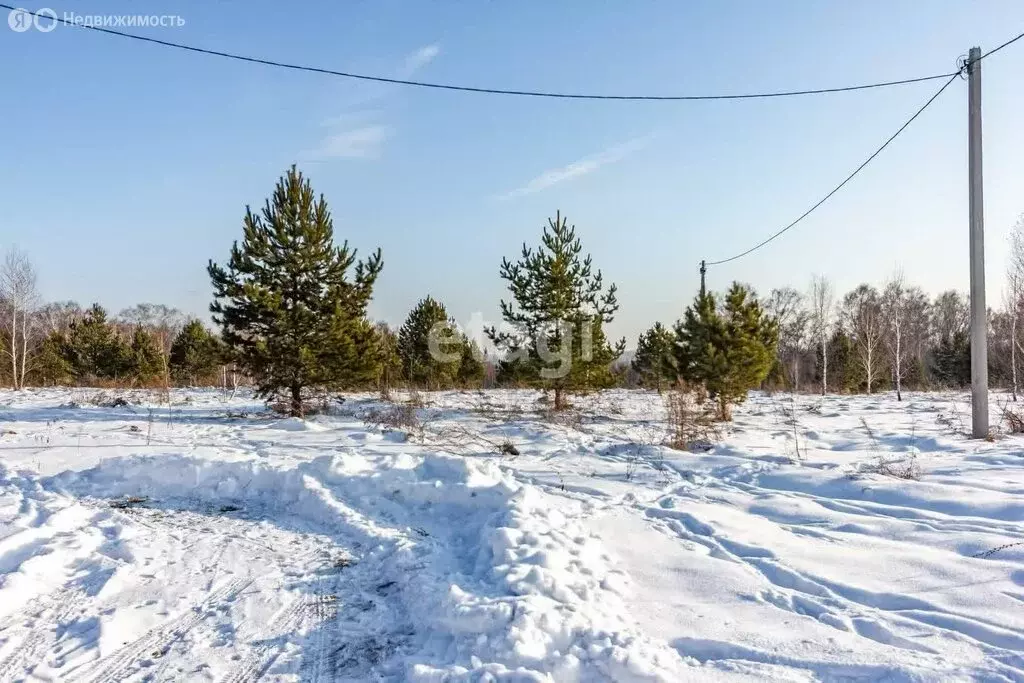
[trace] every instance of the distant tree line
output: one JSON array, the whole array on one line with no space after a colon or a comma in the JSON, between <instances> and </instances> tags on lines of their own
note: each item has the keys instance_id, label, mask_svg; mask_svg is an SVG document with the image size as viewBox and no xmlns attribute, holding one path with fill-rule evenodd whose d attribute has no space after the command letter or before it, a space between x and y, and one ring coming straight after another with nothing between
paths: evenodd
<instances>
[{"instance_id":1,"label":"distant tree line","mask_svg":"<svg viewBox=\"0 0 1024 683\"><path fill-rule=\"evenodd\" d=\"M869 393L894 390L900 399L904 390L960 389L970 385L969 302L964 294L950 289L932 298L919 288L908 284L899 272L880 287L864 283L838 298L829 279L816 275L805 293L793 288L774 289L759 303L765 313L775 322L778 338L771 364L762 384L762 388L827 393ZM1015 236L1021 258L1011 267L1010 288L1000 309L988 310L990 386L1010 389L1016 399L1022 346L1020 318L1024 308L1024 289L1018 289L1014 279L1024 283L1024 240ZM640 336L627 383L654 388L666 387L677 377L678 331L657 324Z\"/></svg>"},{"instance_id":2,"label":"distant tree line","mask_svg":"<svg viewBox=\"0 0 1024 683\"><path fill-rule=\"evenodd\" d=\"M12 386L71 384L226 384L243 377L261 396L283 402L293 414L303 415L310 400L334 391L412 386L433 389L492 385L537 387L552 396L555 410L568 406L567 396L618 385L663 388L700 385L714 401L723 420L751 388L850 392L966 386L970 378L970 347L966 298L953 290L932 298L897 274L880 288L864 283L838 299L829 280L815 276L806 292L782 287L759 299L751 287L735 282L725 294L701 293L672 326L657 323L641 335L631 362L622 361L626 340L610 341L605 331L619 309L615 284L606 285L569 221L559 213L543 228L539 246L523 248L515 260L504 259L498 270L511 296L500 302L503 325L484 330L492 348L490 357L457 326L442 302L429 294L418 302L398 330L369 319L366 311L384 263L379 248L361 261L346 240L336 244L332 217L324 196L315 194L309 181L294 166L283 175L259 212L246 207L241 240L232 246L227 262L207 264L215 297L210 308L218 333L166 306L141 304L111 317L98 304L84 310L73 302L40 304L33 267L22 253L12 250L0 266L0 353L0 380ZM1020 315L1024 305L1024 224L1014 231L1008 294L1000 310L989 312L992 384L1010 386L1016 396L1021 352Z\"/></svg>"},{"instance_id":3,"label":"distant tree line","mask_svg":"<svg viewBox=\"0 0 1024 683\"><path fill-rule=\"evenodd\" d=\"M97 303L86 309L74 302L57 302L15 309L6 297L0 300L5 333L0 336L0 351L10 363L0 364L0 381L12 387L70 385L157 386L168 385L213 385L222 383L229 374L230 366L220 340L198 320L189 318L178 310L161 305L139 304L112 317ZM23 268L29 268L27 261L20 254L17 260Z\"/></svg>"}]
</instances>

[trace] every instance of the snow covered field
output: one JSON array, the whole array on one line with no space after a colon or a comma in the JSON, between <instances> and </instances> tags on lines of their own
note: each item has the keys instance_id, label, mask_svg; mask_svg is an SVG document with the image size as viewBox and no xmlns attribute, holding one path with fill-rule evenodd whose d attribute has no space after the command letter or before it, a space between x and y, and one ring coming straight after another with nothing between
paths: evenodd
<instances>
[{"instance_id":1,"label":"snow covered field","mask_svg":"<svg viewBox=\"0 0 1024 683\"><path fill-rule=\"evenodd\" d=\"M206 391L176 391L168 405L93 406L94 390L40 390L0 396L0 681L649 681L783 680L1024 681L1024 544L1024 503L1024 439L1012 435L981 443L958 434L970 416L963 395L849 397L753 396L710 452L689 453L665 448L665 408L652 393L617 391L579 399L580 418L546 419L534 392L453 392L423 395L422 434L405 435L366 424L389 407L368 396L354 396L328 414L304 422L270 415L251 399ZM920 467L919 480L877 474L881 457L894 472ZM515 447L519 455L497 453L502 445Z\"/></svg>"}]
</instances>

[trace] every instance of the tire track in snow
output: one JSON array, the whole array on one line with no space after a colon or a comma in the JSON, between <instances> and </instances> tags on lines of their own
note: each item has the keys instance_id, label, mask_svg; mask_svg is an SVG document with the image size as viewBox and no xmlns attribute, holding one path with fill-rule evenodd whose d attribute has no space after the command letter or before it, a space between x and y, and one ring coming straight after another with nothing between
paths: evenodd
<instances>
[{"instance_id":1,"label":"tire track in snow","mask_svg":"<svg viewBox=\"0 0 1024 683\"><path fill-rule=\"evenodd\" d=\"M308 598L306 619L310 624L309 631L312 637L312 650L309 657L304 655L301 668L303 679L317 683L321 681L333 681L335 677L338 627L338 606L339 598L337 594L340 582L337 576L331 580L321 579L318 583L316 592Z\"/></svg>"},{"instance_id":2,"label":"tire track in snow","mask_svg":"<svg viewBox=\"0 0 1024 683\"><path fill-rule=\"evenodd\" d=\"M178 616L152 629L141 637L117 650L90 667L79 680L83 683L104 683L120 681L131 673L137 662L144 658L162 657L171 645L208 616L208 612L218 604L231 600L251 583L253 579L236 577L228 581L221 587L207 594L203 600Z\"/></svg>"},{"instance_id":3,"label":"tire track in snow","mask_svg":"<svg viewBox=\"0 0 1024 683\"><path fill-rule=\"evenodd\" d=\"M249 683L259 680L269 668L280 653L281 644L270 642L262 642L255 646L251 652L247 654L240 664L221 678L219 683ZM278 626L283 634L299 626L310 607L310 599L307 595L296 599L273 615L268 622Z\"/></svg>"},{"instance_id":4,"label":"tire track in snow","mask_svg":"<svg viewBox=\"0 0 1024 683\"><path fill-rule=\"evenodd\" d=\"M53 649L57 642L57 632L52 624L61 624L70 620L78 613L84 610L89 598L88 594L79 587L58 590L47 599L44 608L32 610L36 613L35 620L42 620L42 615L47 614L43 627L32 628L5 658L0 663L0 681L16 680L25 674L28 667L33 667L41 662L45 654Z\"/></svg>"}]
</instances>

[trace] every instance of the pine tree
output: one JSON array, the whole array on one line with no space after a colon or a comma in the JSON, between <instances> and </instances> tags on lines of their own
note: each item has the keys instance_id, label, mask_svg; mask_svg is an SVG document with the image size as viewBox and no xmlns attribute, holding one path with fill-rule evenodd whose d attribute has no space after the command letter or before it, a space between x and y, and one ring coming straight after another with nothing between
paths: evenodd
<instances>
[{"instance_id":1,"label":"pine tree","mask_svg":"<svg viewBox=\"0 0 1024 683\"><path fill-rule=\"evenodd\" d=\"M270 397L286 391L292 415L302 416L304 392L312 388L344 388L372 383L377 375L376 336L372 325L366 318L366 308L382 266L379 250L366 260L356 263L356 252L345 243L335 247L333 222L324 197L316 198L310 184L294 166L280 180L259 216L247 207L242 244L234 243L227 268L210 262L208 268L216 298L209 308L221 330L228 354L254 382L259 396Z\"/></svg>"},{"instance_id":2,"label":"pine tree","mask_svg":"<svg viewBox=\"0 0 1024 683\"><path fill-rule=\"evenodd\" d=\"M127 371L137 382L144 385L152 382L162 377L164 373L164 359L152 335L143 326L136 326L133 331L129 351L129 361Z\"/></svg>"},{"instance_id":3,"label":"pine tree","mask_svg":"<svg viewBox=\"0 0 1024 683\"><path fill-rule=\"evenodd\" d=\"M53 332L43 340L35 361L35 375L43 385L60 386L72 382L74 378L73 366L69 360L70 356L67 339L63 333Z\"/></svg>"},{"instance_id":4,"label":"pine tree","mask_svg":"<svg viewBox=\"0 0 1024 683\"><path fill-rule=\"evenodd\" d=\"M601 271L593 272L591 256L581 257L582 247L573 227L558 212L543 230L541 245L535 250L523 245L520 260L514 262L504 259L500 271L501 278L507 281L513 302L501 301L502 318L512 331L487 330L488 335L498 348L507 354L502 363L504 377L519 375L530 385L554 392L556 410L566 408L565 392L582 392L611 385L615 381L609 367L626 347L624 338L612 347L607 340L602 326L611 322L618 307L614 283L604 293Z\"/></svg>"},{"instance_id":5,"label":"pine tree","mask_svg":"<svg viewBox=\"0 0 1024 683\"><path fill-rule=\"evenodd\" d=\"M828 370L832 388L840 392L857 391L861 383L860 374L851 338L841 327L837 327L828 342L827 351ZM816 351L818 362L818 367L816 371L816 379L820 379L821 365L820 343Z\"/></svg>"},{"instance_id":6,"label":"pine tree","mask_svg":"<svg viewBox=\"0 0 1024 683\"><path fill-rule=\"evenodd\" d=\"M169 367L172 378L177 382L193 386L200 383L213 382L222 359L222 351L219 340L196 318L184 325L171 344L169 358Z\"/></svg>"},{"instance_id":7,"label":"pine tree","mask_svg":"<svg viewBox=\"0 0 1024 683\"><path fill-rule=\"evenodd\" d=\"M398 335L384 322L378 322L375 327L379 362L378 367L377 388L385 397L389 396L391 387L401 379L403 370L402 360L398 352Z\"/></svg>"},{"instance_id":8,"label":"pine tree","mask_svg":"<svg viewBox=\"0 0 1024 683\"><path fill-rule=\"evenodd\" d=\"M450 319L445 306L428 295L415 306L398 332L398 353L401 358L405 379L415 385L434 389L450 386L457 378L461 356L461 336Z\"/></svg>"},{"instance_id":9,"label":"pine tree","mask_svg":"<svg viewBox=\"0 0 1024 683\"><path fill-rule=\"evenodd\" d=\"M654 326L642 334L639 339L636 351L631 364L632 368L638 375L641 386L657 389L660 394L664 386L670 385L677 380L677 373L674 350L675 346L675 335L673 331L665 327L658 321Z\"/></svg>"},{"instance_id":10,"label":"pine tree","mask_svg":"<svg viewBox=\"0 0 1024 683\"><path fill-rule=\"evenodd\" d=\"M971 383L971 367L969 330L958 329L940 339L933 352L932 365L932 371L935 378L942 386L961 388Z\"/></svg>"},{"instance_id":11,"label":"pine tree","mask_svg":"<svg viewBox=\"0 0 1024 683\"><path fill-rule=\"evenodd\" d=\"M717 401L721 420L731 419L731 406L745 400L748 391L758 387L767 375L774 361L778 335L777 323L765 313L753 293L741 284L734 283L726 295L723 307L719 312L713 293L698 295L693 306L689 307L676 327L676 357L680 375L684 380L702 383L711 397Z\"/></svg>"},{"instance_id":12,"label":"pine tree","mask_svg":"<svg viewBox=\"0 0 1024 683\"><path fill-rule=\"evenodd\" d=\"M98 304L94 304L81 319L71 323L67 340L67 359L76 377L81 381L88 381L93 378L112 379L122 378L131 372L131 350L107 319L106 311Z\"/></svg>"},{"instance_id":13,"label":"pine tree","mask_svg":"<svg viewBox=\"0 0 1024 683\"><path fill-rule=\"evenodd\" d=\"M499 386L517 388L531 386L540 371L540 362L536 357L532 357L524 347L518 346L512 346L507 349L505 357L497 361L495 372L495 381Z\"/></svg>"},{"instance_id":14,"label":"pine tree","mask_svg":"<svg viewBox=\"0 0 1024 683\"><path fill-rule=\"evenodd\" d=\"M483 360L483 354L476 342L468 337L463 336L461 347L461 359L460 359L457 379L459 384L465 387L480 387L484 381L486 370Z\"/></svg>"}]
</instances>

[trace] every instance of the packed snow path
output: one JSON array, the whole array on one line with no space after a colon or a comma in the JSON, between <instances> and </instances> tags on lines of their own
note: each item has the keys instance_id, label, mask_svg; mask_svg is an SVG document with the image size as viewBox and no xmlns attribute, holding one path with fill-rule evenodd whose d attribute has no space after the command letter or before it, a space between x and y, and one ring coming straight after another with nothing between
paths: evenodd
<instances>
[{"instance_id":1,"label":"packed snow path","mask_svg":"<svg viewBox=\"0 0 1024 683\"><path fill-rule=\"evenodd\" d=\"M141 392L119 407L98 407L113 394L83 389L0 393L0 681L676 681L765 680L1024 681L1024 438L1010 435L982 443L961 435L969 407L960 395L913 395L903 402L884 397L753 396L706 453L665 448L665 411L656 393L615 391L577 400L577 413L548 417L534 392L452 392L424 395L411 436L379 425L393 408L368 396L354 396L310 421L275 418L250 399L206 391L174 391L170 407ZM917 480L890 476L920 470Z\"/></svg>"}]
</instances>

